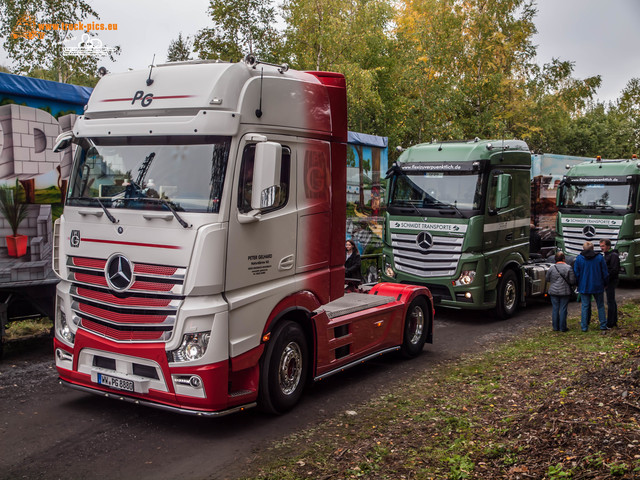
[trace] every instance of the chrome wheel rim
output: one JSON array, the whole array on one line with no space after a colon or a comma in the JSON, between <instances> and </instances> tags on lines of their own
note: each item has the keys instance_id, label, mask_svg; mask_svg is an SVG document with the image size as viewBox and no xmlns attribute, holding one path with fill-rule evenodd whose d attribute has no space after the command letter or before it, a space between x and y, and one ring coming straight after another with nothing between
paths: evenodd
<instances>
[{"instance_id":1,"label":"chrome wheel rim","mask_svg":"<svg viewBox=\"0 0 640 480\"><path fill-rule=\"evenodd\" d=\"M411 336L410 343L414 345L419 343L423 333L425 321L424 318L424 313L421 307L415 306L411 312L408 318L409 324L408 331Z\"/></svg>"},{"instance_id":2,"label":"chrome wheel rim","mask_svg":"<svg viewBox=\"0 0 640 480\"><path fill-rule=\"evenodd\" d=\"M299 384L302 376L302 353L299 345L294 342L290 342L284 349L280 359L278 373L279 371L279 385L283 394L288 395L292 394L295 391Z\"/></svg>"},{"instance_id":3,"label":"chrome wheel rim","mask_svg":"<svg viewBox=\"0 0 640 480\"><path fill-rule=\"evenodd\" d=\"M511 311L515 307L516 299L516 286L514 280L509 280L505 286L504 303L506 311Z\"/></svg>"}]
</instances>

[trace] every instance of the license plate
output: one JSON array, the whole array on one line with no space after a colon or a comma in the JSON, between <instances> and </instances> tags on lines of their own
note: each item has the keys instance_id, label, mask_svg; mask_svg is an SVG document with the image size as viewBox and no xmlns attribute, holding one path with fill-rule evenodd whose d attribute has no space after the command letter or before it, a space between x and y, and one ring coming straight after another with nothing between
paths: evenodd
<instances>
[{"instance_id":1,"label":"license plate","mask_svg":"<svg viewBox=\"0 0 640 480\"><path fill-rule=\"evenodd\" d=\"M134 392L134 382L130 380L127 380L98 373L97 378L99 384L112 388L125 391Z\"/></svg>"}]
</instances>

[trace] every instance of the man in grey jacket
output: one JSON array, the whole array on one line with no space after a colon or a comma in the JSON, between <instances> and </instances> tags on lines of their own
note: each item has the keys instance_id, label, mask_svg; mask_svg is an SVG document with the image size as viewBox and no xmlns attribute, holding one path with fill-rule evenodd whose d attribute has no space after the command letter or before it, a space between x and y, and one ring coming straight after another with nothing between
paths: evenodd
<instances>
[{"instance_id":1,"label":"man in grey jacket","mask_svg":"<svg viewBox=\"0 0 640 480\"><path fill-rule=\"evenodd\" d=\"M560 251L555 254L555 265L551 266L546 274L546 279L549 285L548 292L550 296L552 304L552 325L554 331L560 331L564 332L568 331L566 320L567 320L567 313L568 305L572 291L572 286L576 284L576 279L572 268L565 263L565 257L564 252Z\"/></svg>"}]
</instances>

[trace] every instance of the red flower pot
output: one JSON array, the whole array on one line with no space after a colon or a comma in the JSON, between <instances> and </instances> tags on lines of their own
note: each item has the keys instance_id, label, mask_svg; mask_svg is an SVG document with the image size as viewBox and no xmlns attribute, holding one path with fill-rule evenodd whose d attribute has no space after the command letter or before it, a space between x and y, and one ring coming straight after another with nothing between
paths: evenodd
<instances>
[{"instance_id":1,"label":"red flower pot","mask_svg":"<svg viewBox=\"0 0 640 480\"><path fill-rule=\"evenodd\" d=\"M8 255L14 257L20 257L25 255L27 251L28 241L28 236L24 235L18 235L14 236L12 235L10 236L6 236L6 239L8 251Z\"/></svg>"}]
</instances>

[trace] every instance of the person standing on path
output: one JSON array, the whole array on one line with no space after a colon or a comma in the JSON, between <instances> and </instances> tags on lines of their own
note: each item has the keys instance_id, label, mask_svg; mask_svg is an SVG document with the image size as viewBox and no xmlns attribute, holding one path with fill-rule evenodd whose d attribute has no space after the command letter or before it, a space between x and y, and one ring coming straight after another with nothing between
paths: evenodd
<instances>
[{"instance_id":1,"label":"person standing on path","mask_svg":"<svg viewBox=\"0 0 640 480\"><path fill-rule=\"evenodd\" d=\"M604 257L594 251L594 246L592 242L586 241L583 245L583 250L576 258L573 268L577 280L578 290L581 296L582 309L581 310L581 328L584 333L588 330L589 320L591 316L591 296L595 299L598 311L600 329L603 334L608 330L604 304L604 290L608 280L608 271Z\"/></svg>"},{"instance_id":2,"label":"person standing on path","mask_svg":"<svg viewBox=\"0 0 640 480\"><path fill-rule=\"evenodd\" d=\"M610 328L617 327L618 313L617 303L615 297L615 291L618 281L620 266L620 261L618 251L612 248L610 239L606 238L599 241L599 244L604 256L608 271L609 276L609 280L605 288L607 303L607 326Z\"/></svg>"},{"instance_id":3,"label":"person standing on path","mask_svg":"<svg viewBox=\"0 0 640 480\"><path fill-rule=\"evenodd\" d=\"M552 322L553 330L564 332L568 331L567 324L567 312L570 296L572 292L572 286L576 284L576 279L573 271L571 267L565 263L565 256L562 251L558 251L555 255L555 259L556 263L547 270L546 275L546 279L549 284L548 292L550 296L552 305Z\"/></svg>"}]
</instances>

